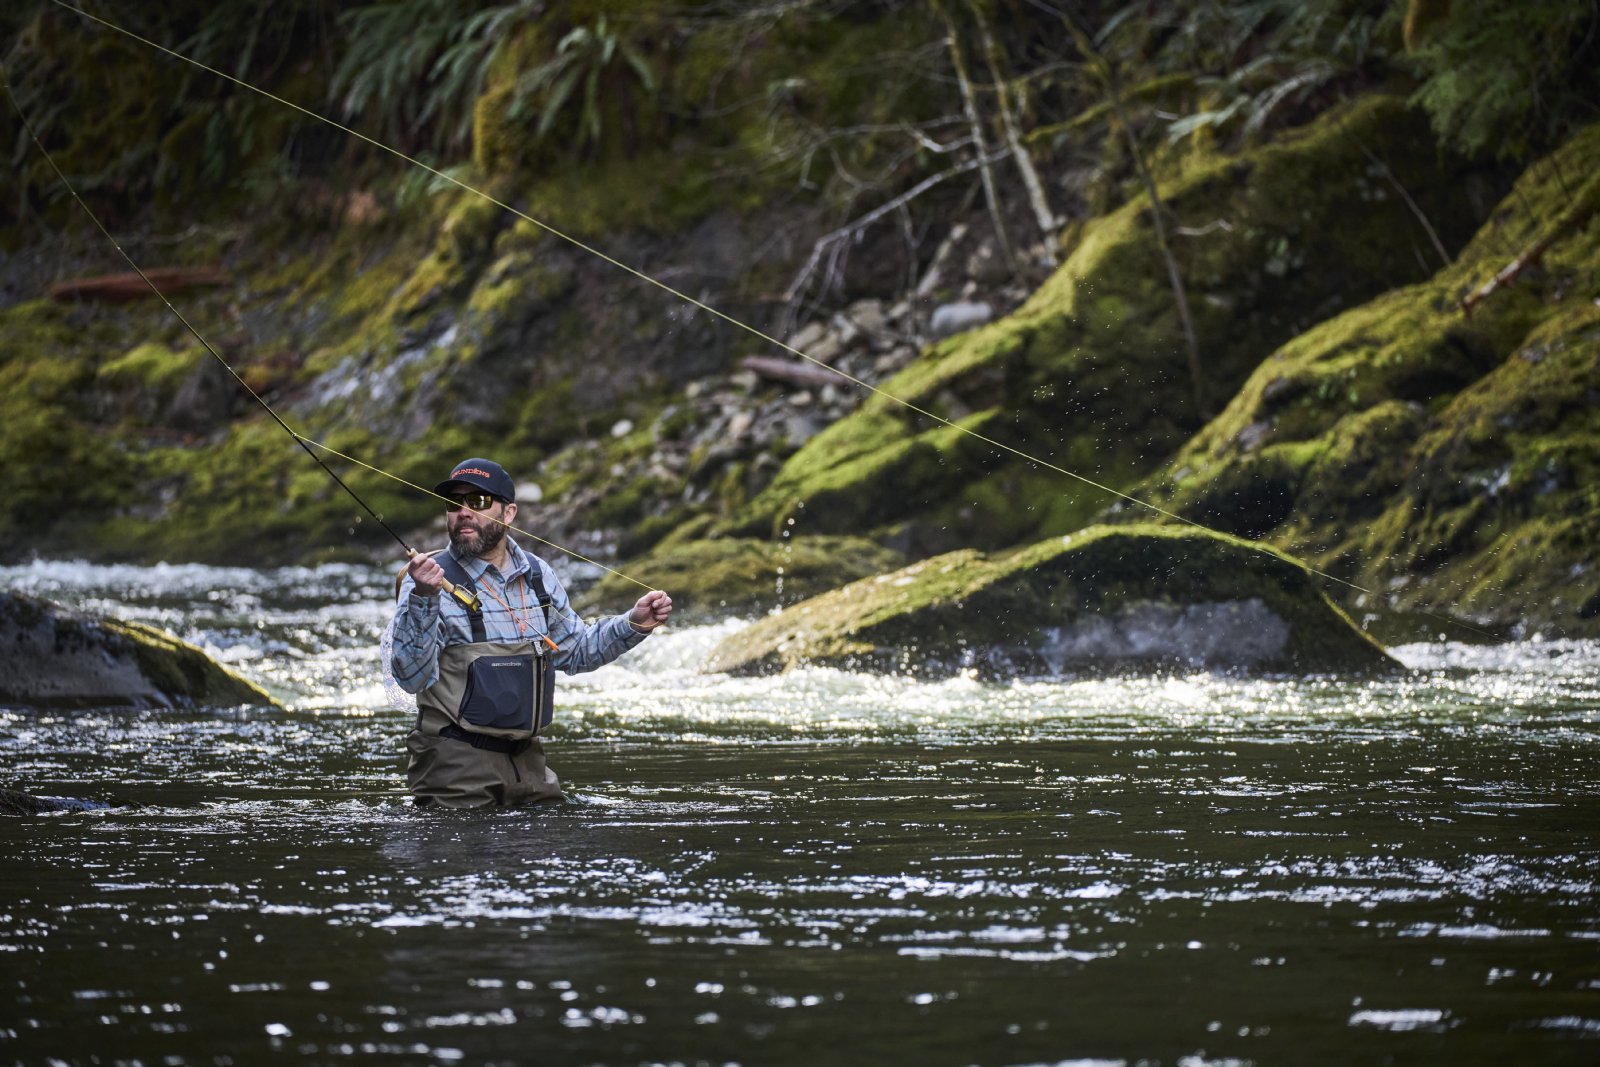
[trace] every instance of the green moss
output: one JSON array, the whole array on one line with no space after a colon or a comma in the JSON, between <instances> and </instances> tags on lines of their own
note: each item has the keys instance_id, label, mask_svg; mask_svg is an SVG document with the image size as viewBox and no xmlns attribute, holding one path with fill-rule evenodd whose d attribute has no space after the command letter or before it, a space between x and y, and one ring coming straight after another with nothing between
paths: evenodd
<instances>
[{"instance_id":1,"label":"green moss","mask_svg":"<svg viewBox=\"0 0 1600 1067\"><path fill-rule=\"evenodd\" d=\"M703 160L662 149L623 163L573 164L543 175L525 191L529 216L568 236L581 237L620 230L662 234L679 232L715 208L729 206L727 188L720 186L706 170Z\"/></svg>"},{"instance_id":2,"label":"green moss","mask_svg":"<svg viewBox=\"0 0 1600 1067\"><path fill-rule=\"evenodd\" d=\"M136 622L105 619L98 623L107 630L123 636L133 651L141 673L163 692L199 706L220 707L243 705L274 707L280 706L262 688L213 661L200 649L165 632Z\"/></svg>"},{"instance_id":3,"label":"green moss","mask_svg":"<svg viewBox=\"0 0 1600 1067\"><path fill-rule=\"evenodd\" d=\"M549 311L557 299L570 291L574 280L570 273L552 268L541 263L541 246L544 242L527 240L519 237L515 248L500 255L483 274L469 296L466 309L478 322L482 331L491 332Z\"/></svg>"},{"instance_id":4,"label":"green moss","mask_svg":"<svg viewBox=\"0 0 1600 1067\"><path fill-rule=\"evenodd\" d=\"M1594 488L1600 449L1590 413L1600 399L1592 382L1600 322L1593 300L1600 264L1594 232L1600 180L1573 190L1570 174L1593 174L1600 161L1600 126L1575 137L1557 156L1532 167L1455 263L1426 283L1400 289L1318 325L1281 348L1247 381L1231 405L1139 491L1150 500L1199 522L1267 537L1369 591L1350 594L1364 608L1428 611L1473 620L1501 629L1522 625L1563 633L1590 633L1597 625L1582 612L1600 588L1580 529L1600 519ZM1504 267L1509 254L1542 243L1541 265L1481 301L1469 318L1458 303Z\"/></svg>"},{"instance_id":5,"label":"green moss","mask_svg":"<svg viewBox=\"0 0 1600 1067\"><path fill-rule=\"evenodd\" d=\"M1397 666L1322 593L1304 565L1271 550L1205 531L1138 526L1121 528L1095 527L992 558L968 549L926 559L896 572L865 579L761 620L723 642L711 655L707 669L753 674L803 664L947 674L968 665L1046 670L1052 645L1063 635L1097 635L1128 611L1152 604L1169 619L1189 608L1214 609L1218 605L1253 605L1284 628L1283 645L1252 662L1253 669L1310 671L1387 670ZM1174 651L1074 662L1078 669L1113 669L1187 655Z\"/></svg>"},{"instance_id":6,"label":"green moss","mask_svg":"<svg viewBox=\"0 0 1600 1067\"><path fill-rule=\"evenodd\" d=\"M909 509L924 508L937 497L951 470L969 470L983 465L982 457L992 457L992 451L978 439L1001 417L998 411L981 412L950 426L941 425L914 437L871 449L845 441L845 434L857 425L854 420L842 420L829 447L849 452L852 458L823 468L797 471L792 462L749 507L718 528L723 532L776 536L799 524L799 532L833 534L868 531L901 520Z\"/></svg>"},{"instance_id":7,"label":"green moss","mask_svg":"<svg viewBox=\"0 0 1600 1067\"><path fill-rule=\"evenodd\" d=\"M549 142L541 142L533 136L532 125L526 119L518 120L512 113L518 98L517 83L520 72L537 66L544 59L552 44L535 22L518 27L515 34L500 51L496 65L490 70L487 84L473 108L473 162L478 171L485 174L507 173L520 169L538 169L555 159L555 146Z\"/></svg>"},{"instance_id":8,"label":"green moss","mask_svg":"<svg viewBox=\"0 0 1600 1067\"><path fill-rule=\"evenodd\" d=\"M101 365L97 376L105 386L112 389L142 388L148 387L169 395L193 373L197 365L212 357L202 348L196 346L176 353L159 342L147 342L136 346L123 355Z\"/></svg>"},{"instance_id":9,"label":"green moss","mask_svg":"<svg viewBox=\"0 0 1600 1067\"><path fill-rule=\"evenodd\" d=\"M7 489L0 510L0 544L10 558L33 547L68 540L68 528L99 519L136 484L138 465L130 460L119 437L92 423L98 353L109 339L106 319L40 300L0 311L0 324L9 342L0 351L0 455L7 461Z\"/></svg>"},{"instance_id":10,"label":"green moss","mask_svg":"<svg viewBox=\"0 0 1600 1067\"><path fill-rule=\"evenodd\" d=\"M1395 98L1376 94L1235 158L1200 155L1162 185L1162 197L1177 226L1193 232L1174 236L1211 397L1230 396L1266 355L1330 311L1420 275L1411 247L1424 233L1393 185L1399 181L1448 243L1461 244L1469 231L1473 205L1426 142L1426 123ZM987 423L994 440L1120 491L1152 471L1204 425L1190 388L1179 316L1144 197L1084 225L1061 266L1013 316L940 343L883 386L885 392L945 418L977 411L1004 412ZM814 439L788 460L773 483L727 530L756 533L787 520L795 501L826 493L841 519L830 531L867 530L881 518L840 502L854 478L861 498L879 496L929 430L928 419L877 395L853 415ZM1008 477L1015 485L1032 481L1027 460L975 446L894 497L914 538L933 545L952 519L951 504L983 477ZM1353 410L1383 397L1369 382L1340 368L1300 369L1313 403ZM1053 521L1072 522L1088 512L1090 492L1068 486ZM1375 169L1366 145L1382 145L1387 170Z\"/></svg>"},{"instance_id":11,"label":"green moss","mask_svg":"<svg viewBox=\"0 0 1600 1067\"><path fill-rule=\"evenodd\" d=\"M500 206L474 193L462 192L454 195L455 201L439 227L433 251L415 264L409 275L393 296L388 311L398 323L431 313L446 297L462 295L487 262L499 233L510 224L511 216Z\"/></svg>"}]
</instances>

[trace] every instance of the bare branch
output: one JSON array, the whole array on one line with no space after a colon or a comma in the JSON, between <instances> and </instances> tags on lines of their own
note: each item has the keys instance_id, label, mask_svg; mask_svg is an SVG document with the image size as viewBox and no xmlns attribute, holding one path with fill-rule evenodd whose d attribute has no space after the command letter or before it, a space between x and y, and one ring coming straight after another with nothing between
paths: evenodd
<instances>
[{"instance_id":1,"label":"bare branch","mask_svg":"<svg viewBox=\"0 0 1600 1067\"><path fill-rule=\"evenodd\" d=\"M760 356L746 356L741 361L741 367L763 378L809 388L835 384L841 380L836 372L797 360Z\"/></svg>"},{"instance_id":2,"label":"bare branch","mask_svg":"<svg viewBox=\"0 0 1600 1067\"><path fill-rule=\"evenodd\" d=\"M1443 266L1448 267L1451 261L1450 257L1433 226L1421 209L1385 162L1378 157L1364 145L1360 145L1361 150L1372 164L1377 167L1398 193L1413 215L1424 229L1438 254Z\"/></svg>"},{"instance_id":3,"label":"bare branch","mask_svg":"<svg viewBox=\"0 0 1600 1067\"><path fill-rule=\"evenodd\" d=\"M942 0L932 0L932 5L944 21L948 34L947 43L953 68L957 77L964 109L980 159L986 159L988 150L977 105L974 87L967 71L957 28ZM1016 261L1004 223L1000 202L993 174L988 162L981 162L980 174L997 242L1007 269L1015 273Z\"/></svg>"},{"instance_id":4,"label":"bare branch","mask_svg":"<svg viewBox=\"0 0 1600 1067\"><path fill-rule=\"evenodd\" d=\"M1031 157L1019 136L1013 116L1012 96L1000 67L999 49L982 10L974 0L967 0L978 25L986 62L993 80L1001 126L1006 143L1018 168L1051 263L1054 264L1054 254L1048 249L1056 234L1056 220Z\"/></svg>"},{"instance_id":5,"label":"bare branch","mask_svg":"<svg viewBox=\"0 0 1600 1067\"><path fill-rule=\"evenodd\" d=\"M982 168L1004 159L1009 153L1009 149L1001 149L992 154L969 160L928 177L910 189L816 240L806 262L784 294L785 300L792 303L808 284L824 254L833 250L842 243L858 235L866 228L886 215L903 207L927 191L950 178Z\"/></svg>"}]
</instances>

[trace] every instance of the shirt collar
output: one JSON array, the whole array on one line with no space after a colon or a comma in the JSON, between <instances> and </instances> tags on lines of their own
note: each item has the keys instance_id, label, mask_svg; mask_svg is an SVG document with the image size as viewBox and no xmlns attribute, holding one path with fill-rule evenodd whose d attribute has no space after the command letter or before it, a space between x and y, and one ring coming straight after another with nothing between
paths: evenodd
<instances>
[{"instance_id":1,"label":"shirt collar","mask_svg":"<svg viewBox=\"0 0 1600 1067\"><path fill-rule=\"evenodd\" d=\"M514 578L530 569L529 557L515 540L509 537L506 542L507 550L507 563L505 569L499 573L502 583L508 583ZM480 581L490 565L481 558L463 559L451 546L448 550L451 555L474 582Z\"/></svg>"}]
</instances>

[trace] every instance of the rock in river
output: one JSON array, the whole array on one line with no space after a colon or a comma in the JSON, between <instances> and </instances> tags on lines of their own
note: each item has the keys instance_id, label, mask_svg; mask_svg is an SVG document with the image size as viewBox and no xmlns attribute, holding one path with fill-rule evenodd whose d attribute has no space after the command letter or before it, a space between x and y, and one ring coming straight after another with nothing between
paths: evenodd
<instances>
[{"instance_id":1,"label":"rock in river","mask_svg":"<svg viewBox=\"0 0 1600 1067\"><path fill-rule=\"evenodd\" d=\"M988 677L1158 669L1215 669L1264 673L1333 673L1395 670L1400 666L1326 597L1305 565L1268 547L1209 531L1150 525L1093 527L992 558L968 549L934 557L894 572L861 580L760 620L716 646L705 669L740 674L773 673L804 664L938 677L971 668Z\"/></svg>"},{"instance_id":2,"label":"rock in river","mask_svg":"<svg viewBox=\"0 0 1600 1067\"><path fill-rule=\"evenodd\" d=\"M21 593L0 590L0 705L61 708L277 705L265 691L210 659L199 649L161 631L140 624L75 612Z\"/></svg>"}]
</instances>

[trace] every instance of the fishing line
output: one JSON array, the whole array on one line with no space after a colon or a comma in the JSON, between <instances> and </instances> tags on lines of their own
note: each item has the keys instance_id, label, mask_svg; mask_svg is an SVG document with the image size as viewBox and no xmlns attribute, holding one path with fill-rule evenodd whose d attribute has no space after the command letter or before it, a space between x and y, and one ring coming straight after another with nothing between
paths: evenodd
<instances>
[{"instance_id":1,"label":"fishing line","mask_svg":"<svg viewBox=\"0 0 1600 1067\"><path fill-rule=\"evenodd\" d=\"M78 205L132 269L188 331L240 386L328 475L347 494L412 558L419 554L358 494L313 450L313 446L447 503L454 503L445 497L304 436L295 430L248 384L150 278L84 201L37 136L12 92L4 66L0 63L0 82L25 131L52 170ZM612 573L649 590L649 585L548 540L518 529L503 521L479 512L473 513L514 533L520 533ZM476 595L446 580L441 585L447 592L470 607L478 607Z\"/></svg>"},{"instance_id":2,"label":"fishing line","mask_svg":"<svg viewBox=\"0 0 1600 1067\"><path fill-rule=\"evenodd\" d=\"M607 571L625 580L648 590L655 588L620 571L590 558L574 550L480 512L473 512L480 517L501 526L511 533L518 534L558 550L569 556ZM403 485L448 504L455 502L433 491L338 450L324 443L301 437L302 441L374 473L391 479Z\"/></svg>"},{"instance_id":3,"label":"fishing line","mask_svg":"<svg viewBox=\"0 0 1600 1067\"><path fill-rule=\"evenodd\" d=\"M513 215L535 227L708 314L912 412L1043 469L1054 472L1177 522L1212 534L1220 533L1204 524L1114 488L957 423L828 364L564 232L458 178L348 126L142 36L62 0L50 0L55 5L174 58L334 128L418 168ZM1297 561L1308 573L1372 597L1380 595L1374 590L1318 569L1303 561ZM1491 638L1496 636L1473 626L1425 610L1420 613ZM375 468L368 469L406 484L404 480Z\"/></svg>"},{"instance_id":4,"label":"fishing line","mask_svg":"<svg viewBox=\"0 0 1600 1067\"><path fill-rule=\"evenodd\" d=\"M159 51L323 123L398 158L496 206L563 241L715 317L793 355L922 416L1024 460L1180 522L1211 532L1206 526L972 430L828 364L588 244L536 218L477 187L352 128L121 27L98 16L58 0L50 2Z\"/></svg>"}]
</instances>

